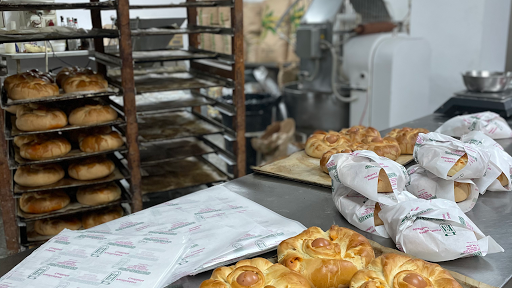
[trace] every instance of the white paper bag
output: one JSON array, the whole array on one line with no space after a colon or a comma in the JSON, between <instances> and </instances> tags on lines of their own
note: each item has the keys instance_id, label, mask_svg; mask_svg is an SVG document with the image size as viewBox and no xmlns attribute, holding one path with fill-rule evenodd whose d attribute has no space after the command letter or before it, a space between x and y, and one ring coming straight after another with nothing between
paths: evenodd
<instances>
[{"instance_id":1,"label":"white paper bag","mask_svg":"<svg viewBox=\"0 0 512 288\"><path fill-rule=\"evenodd\" d=\"M409 179L407 172L403 166L387 158L378 156L372 151L357 151L352 153L346 153L336 154L331 157L327 164L332 180L332 194L333 200L338 210L349 223L362 230L382 237L389 238L385 230L384 226L376 226L374 217L375 205L379 201L381 207L385 205L393 205L403 198L402 192ZM380 169L384 169L388 176L392 185L393 193L378 193L377 188Z\"/></svg>"},{"instance_id":2,"label":"white paper bag","mask_svg":"<svg viewBox=\"0 0 512 288\"><path fill-rule=\"evenodd\" d=\"M467 216L460 209L455 202L443 199L426 200L422 199L416 199L399 203L395 205L383 207L379 215L383 221L387 231L396 244L397 248L406 253L425 260L433 262L447 261L470 256L484 256L491 253L504 252L504 249L489 236L485 236Z\"/></svg>"},{"instance_id":3,"label":"white paper bag","mask_svg":"<svg viewBox=\"0 0 512 288\"><path fill-rule=\"evenodd\" d=\"M480 131L487 135L493 139L503 139L512 137L512 130L505 120L496 113L487 111L486 112L464 115L454 117L447 121L440 127L435 132L455 137L460 137L465 134L475 131Z\"/></svg>"},{"instance_id":4,"label":"white paper bag","mask_svg":"<svg viewBox=\"0 0 512 288\"><path fill-rule=\"evenodd\" d=\"M439 198L448 200L455 201L454 192L454 180L445 180L436 176L419 165L414 165L409 167L408 172L411 178L410 185L407 186L407 191L419 198L427 200ZM471 191L467 199L458 203L457 204L464 213L468 212L473 208L477 201L479 194L479 190L477 186L473 181L467 179L463 179L456 182L471 184Z\"/></svg>"},{"instance_id":5,"label":"white paper bag","mask_svg":"<svg viewBox=\"0 0 512 288\"><path fill-rule=\"evenodd\" d=\"M474 179L475 184L479 187L480 193L484 194L486 190L491 191L511 191L512 189L511 181L512 163L512 158L508 153L504 151L503 147L491 138L479 131L475 131L461 136L461 141L465 143L469 143L477 146L487 151L490 155L490 160L486 172L482 178ZM503 172L507 179L508 184L504 187L497 178Z\"/></svg>"},{"instance_id":6,"label":"white paper bag","mask_svg":"<svg viewBox=\"0 0 512 288\"><path fill-rule=\"evenodd\" d=\"M488 152L472 144L464 143L452 137L432 132L427 134L420 133L416 142L413 155L417 163L418 163L427 170L439 177L443 179L450 180L471 179L483 177L489 162L490 156ZM466 153L468 157L467 165L451 177L447 175L452 166Z\"/></svg>"}]
</instances>

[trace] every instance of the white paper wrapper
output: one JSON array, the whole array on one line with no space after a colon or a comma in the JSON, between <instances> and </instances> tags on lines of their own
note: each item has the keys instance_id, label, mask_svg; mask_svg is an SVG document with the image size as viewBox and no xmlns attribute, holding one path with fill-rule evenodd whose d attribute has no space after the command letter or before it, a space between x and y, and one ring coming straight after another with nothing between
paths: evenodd
<instances>
[{"instance_id":1,"label":"white paper wrapper","mask_svg":"<svg viewBox=\"0 0 512 288\"><path fill-rule=\"evenodd\" d=\"M455 180L481 178L484 174L488 165L490 156L488 152L472 144L464 143L452 137L432 132L427 134L420 133L417 139L413 155L417 163L432 173L441 178L447 180ZM468 154L468 161L467 165L451 177L447 175L449 171L452 167L464 154Z\"/></svg>"},{"instance_id":2,"label":"white paper wrapper","mask_svg":"<svg viewBox=\"0 0 512 288\"><path fill-rule=\"evenodd\" d=\"M489 236L485 236L467 216L460 209L455 202L443 199L426 200L422 199L416 199L399 203L393 206L384 206L379 214L391 238L395 241L397 248L404 252L425 260L433 262L447 261L470 256L484 256L491 253L504 252L504 249Z\"/></svg>"},{"instance_id":3,"label":"white paper wrapper","mask_svg":"<svg viewBox=\"0 0 512 288\"><path fill-rule=\"evenodd\" d=\"M409 181L409 177L404 167L396 162L384 157L380 157L372 151L363 151L354 152L349 154L347 153L336 154L331 157L327 164L333 184L332 189L332 194L333 200L338 210L349 223L364 231L384 237L389 238L383 226L375 226L374 213L376 202L381 203L381 206L395 204L404 197L402 192ZM378 193L377 188L380 169L384 169L388 176L392 185L393 193Z\"/></svg>"},{"instance_id":4,"label":"white paper wrapper","mask_svg":"<svg viewBox=\"0 0 512 288\"><path fill-rule=\"evenodd\" d=\"M435 132L455 137L460 137L465 134L475 131L480 131L487 135L493 139L503 139L512 137L512 130L505 120L496 113L487 111L487 112L457 116L447 121L441 126Z\"/></svg>"},{"instance_id":5,"label":"white paper wrapper","mask_svg":"<svg viewBox=\"0 0 512 288\"><path fill-rule=\"evenodd\" d=\"M503 147L491 138L479 131L475 131L461 136L461 141L465 143L469 143L479 147L487 151L490 155L490 160L486 172L482 178L474 179L475 184L478 186L482 194L487 191L511 191L512 189L511 181L512 167L512 158L508 153L504 151ZM496 178L503 173L504 173L509 183L504 187Z\"/></svg>"},{"instance_id":6,"label":"white paper wrapper","mask_svg":"<svg viewBox=\"0 0 512 288\"><path fill-rule=\"evenodd\" d=\"M443 179L436 176L419 165L413 165L408 170L411 180L410 184L406 187L408 192L421 199L429 200L438 198L455 201L454 194L454 182L456 181ZM479 190L477 186L473 181L466 179L462 179L457 181L457 182L470 184L471 188L471 192L467 199L457 204L461 210L465 213L471 210L476 203L479 195Z\"/></svg>"}]
</instances>

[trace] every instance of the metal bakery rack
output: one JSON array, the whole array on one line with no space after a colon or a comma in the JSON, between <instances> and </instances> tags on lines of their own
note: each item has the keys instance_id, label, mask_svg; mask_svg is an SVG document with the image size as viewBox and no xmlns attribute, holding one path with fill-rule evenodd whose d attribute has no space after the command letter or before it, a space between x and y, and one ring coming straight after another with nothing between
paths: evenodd
<instances>
[{"instance_id":1,"label":"metal bakery rack","mask_svg":"<svg viewBox=\"0 0 512 288\"><path fill-rule=\"evenodd\" d=\"M0 34L0 43L90 38L94 38L94 51L91 56L97 63L97 72L106 77L111 87L107 93L61 95L57 97L29 100L23 102L37 102L47 105L94 99L108 103L119 112L119 119L106 124L121 132L126 138L124 147L104 153L117 164L115 172L105 178L92 181L98 183L114 181L122 188L122 199L106 205L118 205L122 202L131 204L131 212L142 210L142 194L160 192L203 184L211 184L245 175L245 114L242 0L206 1L187 0L178 4L138 5L130 6L128 0L104 1L92 0L84 3L0 3L0 10L7 11L74 9L90 9L93 28L88 31L83 30L35 33ZM93 184L88 181L77 181L67 177L47 187L29 188L14 183L13 176L16 169L25 165L40 163L68 163L74 159L92 156L75 149L64 157L41 161L31 161L21 158L12 140L17 135L31 134L16 129L14 116L2 109L21 103L8 99L6 93L2 90L0 116L0 177L0 202L8 252L12 254L18 252L21 246L37 245L48 239L33 231L34 220L77 213L106 206L86 206L73 200L76 187ZM23 193L57 188L62 186L69 194L73 202L61 210L43 214L30 215L19 209L17 199ZM187 11L187 27L139 29L130 24L130 9L167 9L184 7ZM183 50L133 51L132 38L154 36L187 34L189 38L189 49ZM229 7L231 23L230 27L209 27L197 25L198 7ZM231 39L231 54L200 50L199 33L225 35ZM136 105L137 95L156 92L187 90L187 96L175 101L164 101L147 105ZM211 105L233 118L233 127L227 127L201 113L201 106ZM189 60L188 70L149 69L135 70L139 66L182 60ZM204 88L223 87L232 89L233 105L224 103L204 93ZM117 10L117 29L103 29L100 10ZM230 174L212 164L205 155L217 154L232 169ZM214 134L220 135L233 146L233 151L228 151L207 138ZM106 51L102 38L118 38L119 51ZM85 128L68 125L64 128L46 132L62 133ZM122 101L111 101L114 95L122 96ZM119 68L119 73L110 73Z\"/></svg>"}]
</instances>

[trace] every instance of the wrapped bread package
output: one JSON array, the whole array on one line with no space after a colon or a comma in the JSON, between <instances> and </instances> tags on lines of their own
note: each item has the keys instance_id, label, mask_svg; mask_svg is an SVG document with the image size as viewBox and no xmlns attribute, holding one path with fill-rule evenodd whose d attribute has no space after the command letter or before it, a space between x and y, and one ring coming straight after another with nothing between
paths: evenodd
<instances>
[{"instance_id":1,"label":"wrapped bread package","mask_svg":"<svg viewBox=\"0 0 512 288\"><path fill-rule=\"evenodd\" d=\"M475 131L480 131L493 139L499 139L512 138L512 130L505 120L496 113L487 111L479 113L463 115L454 117L447 121L440 127L435 132L455 137L460 137L465 134Z\"/></svg>"},{"instance_id":2,"label":"wrapped bread package","mask_svg":"<svg viewBox=\"0 0 512 288\"><path fill-rule=\"evenodd\" d=\"M388 237L387 233L374 210L380 208L375 204L384 205L394 205L400 201L410 198L402 194L409 179L406 169L401 165L387 158L378 156L374 152L362 150L350 153L346 153L336 154L332 156L326 165L328 168L333 184L332 197L337 208L347 221L361 230L384 237Z\"/></svg>"},{"instance_id":3,"label":"wrapped bread package","mask_svg":"<svg viewBox=\"0 0 512 288\"><path fill-rule=\"evenodd\" d=\"M393 206L384 206L379 214L389 235L395 242L398 249L413 256L433 262L447 261L470 256L483 256L493 253L504 252L503 248L490 236L485 236L480 230L462 211L455 202L443 199L424 200L423 198L401 202Z\"/></svg>"},{"instance_id":4,"label":"wrapped bread package","mask_svg":"<svg viewBox=\"0 0 512 288\"><path fill-rule=\"evenodd\" d=\"M506 152L504 150L502 146L488 136L483 133L478 131L474 131L461 137L461 141L465 143L469 143L479 147L482 149L487 151L490 155L490 160L486 172L482 178L475 179L473 180L480 190L481 195L487 191L511 191L512 189L511 181L512 163L512 157Z\"/></svg>"},{"instance_id":5,"label":"wrapped bread package","mask_svg":"<svg viewBox=\"0 0 512 288\"><path fill-rule=\"evenodd\" d=\"M472 181L468 179L463 179L455 181L442 179L436 176L419 165L409 167L408 172L411 178L411 182L407 187L407 191L419 198L427 200L439 198L456 202L457 204L464 213L468 212L473 208L477 201L479 194L479 190L476 184Z\"/></svg>"},{"instance_id":6,"label":"wrapped bread package","mask_svg":"<svg viewBox=\"0 0 512 288\"><path fill-rule=\"evenodd\" d=\"M419 133L413 155L417 163L435 175L446 180L474 179L483 177L489 162L490 157L489 152L472 144L464 143L452 137L433 132L427 134Z\"/></svg>"}]
</instances>

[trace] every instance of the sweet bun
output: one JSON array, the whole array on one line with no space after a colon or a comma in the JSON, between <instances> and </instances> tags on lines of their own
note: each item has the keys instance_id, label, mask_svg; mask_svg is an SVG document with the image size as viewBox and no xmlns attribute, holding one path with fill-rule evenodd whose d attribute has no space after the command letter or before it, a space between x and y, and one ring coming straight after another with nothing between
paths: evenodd
<instances>
[{"instance_id":1,"label":"sweet bun","mask_svg":"<svg viewBox=\"0 0 512 288\"><path fill-rule=\"evenodd\" d=\"M351 141L347 138L342 136L340 133L331 131L330 132L318 131L307 139L305 149L306 154L312 157L320 159L324 153L333 148L338 147L344 145L349 145Z\"/></svg>"},{"instance_id":2,"label":"sweet bun","mask_svg":"<svg viewBox=\"0 0 512 288\"><path fill-rule=\"evenodd\" d=\"M45 213L61 209L67 206L70 202L70 197L62 190L56 190L52 191L43 191L31 193L24 193L19 200L19 206L22 211L29 213Z\"/></svg>"},{"instance_id":3,"label":"sweet bun","mask_svg":"<svg viewBox=\"0 0 512 288\"><path fill-rule=\"evenodd\" d=\"M59 234L63 229L77 230L81 228L82 226L81 220L76 217L72 216L61 216L63 217L51 218L47 218L35 221L34 226L35 231L40 235L49 236L53 236Z\"/></svg>"},{"instance_id":4,"label":"sweet bun","mask_svg":"<svg viewBox=\"0 0 512 288\"><path fill-rule=\"evenodd\" d=\"M16 136L13 141L16 146L20 148L22 145L33 141L37 139L38 137L38 135L31 134L29 135Z\"/></svg>"},{"instance_id":5,"label":"sweet bun","mask_svg":"<svg viewBox=\"0 0 512 288\"><path fill-rule=\"evenodd\" d=\"M59 88L54 82L50 74L38 73L30 71L24 73L13 75L6 78L4 82L8 97L13 100L31 99L55 96L59 94Z\"/></svg>"},{"instance_id":6,"label":"sweet bun","mask_svg":"<svg viewBox=\"0 0 512 288\"><path fill-rule=\"evenodd\" d=\"M263 258L254 258L240 261L234 265L229 267L220 267L214 270L210 279L203 281L198 288L241 288L245 287L250 288L310 288L311 286L305 278L299 274L279 264L274 264Z\"/></svg>"},{"instance_id":7,"label":"sweet bun","mask_svg":"<svg viewBox=\"0 0 512 288\"><path fill-rule=\"evenodd\" d=\"M382 255L371 262L366 269L358 271L353 277L350 282L350 288L444 288L462 288L462 286L451 276L449 272L445 270L438 264L430 263L420 259L413 259L407 256L392 253L388 253Z\"/></svg>"},{"instance_id":8,"label":"sweet bun","mask_svg":"<svg viewBox=\"0 0 512 288\"><path fill-rule=\"evenodd\" d=\"M401 150L401 154L408 155L413 155L414 148L418 134L423 133L429 133L429 130L421 128L413 128L405 127L401 129L394 129L385 136L391 137L396 139L398 143Z\"/></svg>"},{"instance_id":9,"label":"sweet bun","mask_svg":"<svg viewBox=\"0 0 512 288\"><path fill-rule=\"evenodd\" d=\"M91 157L71 164L68 168L68 173L70 177L79 180L90 180L99 179L105 177L109 175L114 171L115 165L111 160L104 157Z\"/></svg>"},{"instance_id":10,"label":"sweet bun","mask_svg":"<svg viewBox=\"0 0 512 288\"><path fill-rule=\"evenodd\" d=\"M505 174L502 172L497 178L497 179L503 187L506 187L508 184L508 180Z\"/></svg>"},{"instance_id":11,"label":"sweet bun","mask_svg":"<svg viewBox=\"0 0 512 288\"><path fill-rule=\"evenodd\" d=\"M366 267L374 258L374 252L368 240L358 233L349 229L333 225L330 230L325 232L321 229L317 227L312 227L295 236L280 243L277 250L279 263L302 275L311 282L312 286L318 288L341 287L346 287L349 283L351 278L357 271Z\"/></svg>"},{"instance_id":12,"label":"sweet bun","mask_svg":"<svg viewBox=\"0 0 512 288\"><path fill-rule=\"evenodd\" d=\"M374 225L376 226L380 226L384 225L383 221L381 219L378 214L381 210L381 207L379 203L377 203L375 204L374 217Z\"/></svg>"},{"instance_id":13,"label":"sweet bun","mask_svg":"<svg viewBox=\"0 0 512 288\"><path fill-rule=\"evenodd\" d=\"M378 136L370 139L368 137L362 144L356 147L356 150L367 150L375 152L378 156L386 157L392 160L396 160L401 155L401 151L400 147L397 142L394 138L390 137L380 138L382 137Z\"/></svg>"},{"instance_id":14,"label":"sweet bun","mask_svg":"<svg viewBox=\"0 0 512 288\"><path fill-rule=\"evenodd\" d=\"M62 110L54 108L49 108L41 105L33 104L24 105L18 109L16 116L16 126L19 130L26 131L43 131L52 129L61 128L67 125L67 116Z\"/></svg>"},{"instance_id":15,"label":"sweet bun","mask_svg":"<svg viewBox=\"0 0 512 288\"><path fill-rule=\"evenodd\" d=\"M32 141L21 145L20 150L20 156L26 159L33 160L40 160L59 157L66 155L71 149L71 144L63 137L47 137L41 136L36 138Z\"/></svg>"},{"instance_id":16,"label":"sweet bun","mask_svg":"<svg viewBox=\"0 0 512 288\"><path fill-rule=\"evenodd\" d=\"M82 219L82 224L85 229L88 229L93 227L122 217L124 213L123 209L119 206L115 206L97 210L88 212L83 214Z\"/></svg>"},{"instance_id":17,"label":"sweet bun","mask_svg":"<svg viewBox=\"0 0 512 288\"><path fill-rule=\"evenodd\" d=\"M456 203L461 202L467 199L471 193L471 185L468 183L466 183L454 182L454 198Z\"/></svg>"},{"instance_id":18,"label":"sweet bun","mask_svg":"<svg viewBox=\"0 0 512 288\"><path fill-rule=\"evenodd\" d=\"M89 205L93 206L100 205L115 201L121 198L121 190L114 182L110 182L110 183L94 185L92 186L80 187L77 192L76 196L78 202L85 205Z\"/></svg>"},{"instance_id":19,"label":"sweet bun","mask_svg":"<svg viewBox=\"0 0 512 288\"><path fill-rule=\"evenodd\" d=\"M17 169L14 176L14 181L18 184L24 186L30 187L34 187L48 185L55 183L62 179L65 175L65 173L61 166L55 163L50 164L33 165L23 166Z\"/></svg>"},{"instance_id":20,"label":"sweet bun","mask_svg":"<svg viewBox=\"0 0 512 288\"><path fill-rule=\"evenodd\" d=\"M393 192L391 184L386 172L385 171L385 170L381 168L379 172L378 181L377 192L386 193Z\"/></svg>"},{"instance_id":21,"label":"sweet bun","mask_svg":"<svg viewBox=\"0 0 512 288\"><path fill-rule=\"evenodd\" d=\"M110 131L112 132L93 134L84 136L80 136L79 145L81 151L90 153L93 152L105 151L119 148L125 143L122 137L119 133L115 131Z\"/></svg>"},{"instance_id":22,"label":"sweet bun","mask_svg":"<svg viewBox=\"0 0 512 288\"><path fill-rule=\"evenodd\" d=\"M331 156L335 154L346 153L350 153L354 152L350 149L344 147L346 146L340 146L331 149L324 153L320 161L320 165L322 169L325 173L329 173L328 169L326 166Z\"/></svg>"},{"instance_id":23,"label":"sweet bun","mask_svg":"<svg viewBox=\"0 0 512 288\"><path fill-rule=\"evenodd\" d=\"M450 177L454 176L455 174L461 170L466 166L468 162L468 158L467 154L464 154L464 155L457 160L457 161L451 168L448 172L447 175Z\"/></svg>"},{"instance_id":24,"label":"sweet bun","mask_svg":"<svg viewBox=\"0 0 512 288\"><path fill-rule=\"evenodd\" d=\"M74 109L69 115L69 122L71 125L86 126L104 123L116 120L118 115L116 111L111 107L107 105L87 105Z\"/></svg>"}]
</instances>

